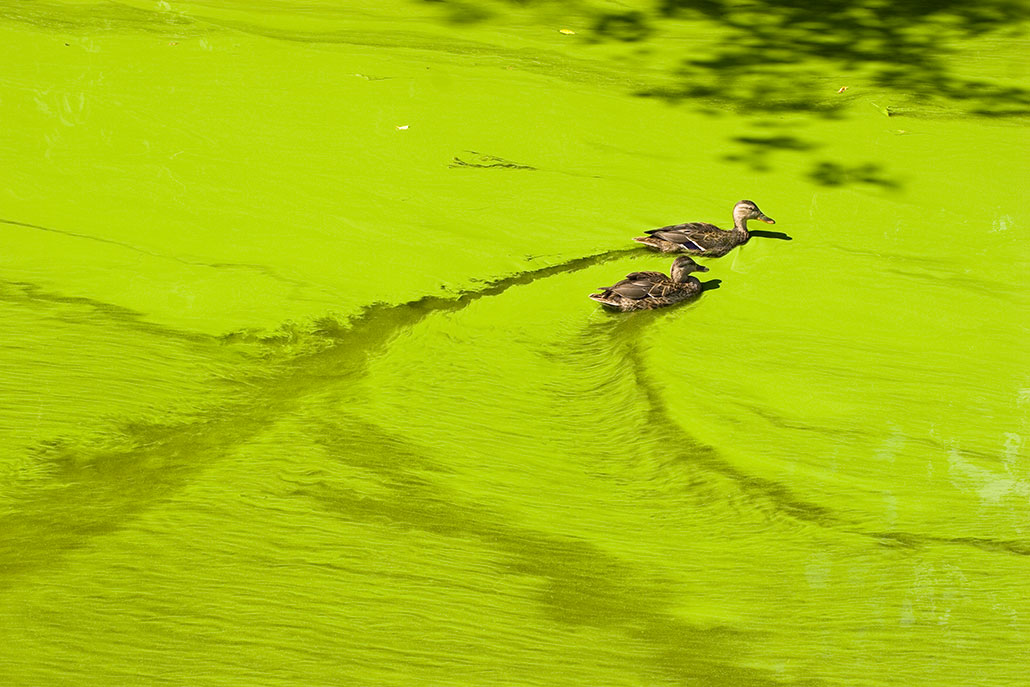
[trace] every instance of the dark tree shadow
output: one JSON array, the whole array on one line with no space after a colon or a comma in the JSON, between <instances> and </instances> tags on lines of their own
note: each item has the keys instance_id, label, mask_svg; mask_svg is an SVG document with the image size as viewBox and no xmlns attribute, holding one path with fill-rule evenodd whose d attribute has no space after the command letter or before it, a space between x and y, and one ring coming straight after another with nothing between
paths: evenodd
<instances>
[{"instance_id":1,"label":"dark tree shadow","mask_svg":"<svg viewBox=\"0 0 1030 687\"><path fill-rule=\"evenodd\" d=\"M805 152L819 148L818 144L805 140L793 134L772 134L768 135L738 136L731 140L742 147L742 152L727 153L721 157L724 161L746 164L756 171L768 171L772 168L771 159L771 154L778 151Z\"/></svg>"},{"instance_id":2,"label":"dark tree shadow","mask_svg":"<svg viewBox=\"0 0 1030 687\"><path fill-rule=\"evenodd\" d=\"M869 163L851 166L847 166L832 162L823 161L815 165L808 175L811 180L823 186L836 187L857 183L878 186L888 189L895 189L899 187L899 182L886 176L880 165Z\"/></svg>"},{"instance_id":3,"label":"dark tree shadow","mask_svg":"<svg viewBox=\"0 0 1030 687\"><path fill-rule=\"evenodd\" d=\"M729 106L768 111L799 110L831 116L839 110L842 100L827 82L827 74L843 71L865 74L878 86L909 94L912 101L969 114L1030 115L1030 90L958 77L949 69L949 40L992 34L1002 37L1017 32L1030 15L1027 3L1010 0L989 0L979 3L964 3L953 0L899 0L888 4L866 0L767 0L750 3L746 9L728 0L662 0L655 19L705 19L719 24L730 32L705 58L686 57L681 64L683 80L675 88L644 94L668 97L709 96Z\"/></svg>"},{"instance_id":4,"label":"dark tree shadow","mask_svg":"<svg viewBox=\"0 0 1030 687\"><path fill-rule=\"evenodd\" d=\"M652 24L644 13L639 11L630 11L619 13L607 13L599 16L593 26L594 36L589 39L595 41L614 40L625 42L637 42L645 40L652 35L654 28Z\"/></svg>"},{"instance_id":5,"label":"dark tree shadow","mask_svg":"<svg viewBox=\"0 0 1030 687\"><path fill-rule=\"evenodd\" d=\"M636 89L636 95L691 106L710 115L729 110L756 117L802 113L821 118L838 118L855 95L848 93L846 80L889 91L889 103L880 109L888 116L976 116L990 118L1030 116L1030 88L962 77L953 71L955 40L991 35L999 40L1022 35L1030 15L1030 4L1020 0L986 0L976 3L947 0L756 0L746 4L724 0L659 0L620 12L581 0L565 3L549 0L496 0L489 4L500 16L506 6L558 7L586 16L593 29L574 38L585 43L617 42L638 44L643 51L686 22L708 21L719 34L719 41L691 43L687 53L660 83ZM773 150L808 155L817 146L793 132L788 135L743 135L733 139L745 151L727 153L722 159L769 171ZM863 184L888 189L900 188L900 181L871 162L850 167L833 160L822 160L806 176L813 182L828 186ZM431 0L441 5L460 5L456 0Z\"/></svg>"}]
</instances>

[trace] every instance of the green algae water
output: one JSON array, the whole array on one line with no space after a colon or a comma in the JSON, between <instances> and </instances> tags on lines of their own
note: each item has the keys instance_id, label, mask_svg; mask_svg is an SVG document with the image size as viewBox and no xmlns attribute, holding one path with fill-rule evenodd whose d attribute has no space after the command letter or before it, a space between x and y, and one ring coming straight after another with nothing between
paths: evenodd
<instances>
[{"instance_id":1,"label":"green algae water","mask_svg":"<svg viewBox=\"0 0 1030 687\"><path fill-rule=\"evenodd\" d=\"M0 683L7 685L1024 685L1030 654L1030 350L1027 338L1030 63L1023 8L996 1L974 7L820 0L805 9L778 3L303 2L0 1L0 314ZM647 229L688 220L729 224L732 203L750 197L778 224L709 266L700 300L661 311L610 315L586 295L634 270L667 270L671 261L630 241Z\"/></svg>"}]
</instances>

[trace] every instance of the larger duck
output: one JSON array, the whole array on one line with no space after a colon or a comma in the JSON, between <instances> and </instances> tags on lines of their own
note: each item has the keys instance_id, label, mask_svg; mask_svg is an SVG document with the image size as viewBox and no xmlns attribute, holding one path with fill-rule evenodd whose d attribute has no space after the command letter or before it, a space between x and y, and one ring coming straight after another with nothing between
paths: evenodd
<instances>
[{"instance_id":1,"label":"larger duck","mask_svg":"<svg viewBox=\"0 0 1030 687\"><path fill-rule=\"evenodd\" d=\"M659 272L649 271L635 272L627 275L624 279L609 287L600 287L601 293L589 294L590 298L599 302L607 308L620 311L649 310L670 305L699 295L702 290L701 282L689 274L696 271L707 272L708 268L697 264L690 257L682 256L674 259L669 276Z\"/></svg>"},{"instance_id":2,"label":"larger duck","mask_svg":"<svg viewBox=\"0 0 1030 687\"><path fill-rule=\"evenodd\" d=\"M663 253L685 252L689 254L716 257L723 256L736 246L746 243L750 237L747 228L747 221L753 219L775 225L775 221L764 214L755 203L749 200L740 200L733 208L734 229L728 231L720 229L712 224L696 222L668 226L645 232L649 235L633 239Z\"/></svg>"}]
</instances>

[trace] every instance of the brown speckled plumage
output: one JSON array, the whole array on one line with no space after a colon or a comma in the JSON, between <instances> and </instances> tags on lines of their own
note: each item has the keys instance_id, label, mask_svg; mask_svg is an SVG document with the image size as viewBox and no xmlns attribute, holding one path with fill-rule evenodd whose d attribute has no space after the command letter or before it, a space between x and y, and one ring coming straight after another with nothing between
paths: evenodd
<instances>
[{"instance_id":1,"label":"brown speckled plumage","mask_svg":"<svg viewBox=\"0 0 1030 687\"><path fill-rule=\"evenodd\" d=\"M723 256L736 246L748 242L747 220L754 219L775 225L775 221L768 217L751 200L741 200L733 208L734 228L727 231L706 223L686 223L668 226L646 232L648 236L638 237L634 240L663 253L684 253L714 257Z\"/></svg>"},{"instance_id":2,"label":"brown speckled plumage","mask_svg":"<svg viewBox=\"0 0 1030 687\"><path fill-rule=\"evenodd\" d=\"M696 271L708 271L707 267L700 266L689 257L682 256L675 259L670 272L671 277L660 272L646 271L628 274L624 279L609 287L600 287L601 293L590 294L590 298L600 303L607 308L621 311L648 310L663 307L695 297L702 292L701 283L689 273Z\"/></svg>"}]
</instances>

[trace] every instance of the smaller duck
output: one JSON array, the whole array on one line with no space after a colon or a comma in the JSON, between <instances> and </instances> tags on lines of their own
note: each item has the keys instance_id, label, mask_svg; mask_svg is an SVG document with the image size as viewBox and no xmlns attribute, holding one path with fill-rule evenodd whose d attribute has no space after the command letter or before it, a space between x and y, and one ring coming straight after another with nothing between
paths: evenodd
<instances>
[{"instance_id":1,"label":"smaller duck","mask_svg":"<svg viewBox=\"0 0 1030 687\"><path fill-rule=\"evenodd\" d=\"M703 288L698 279L690 275L691 271L707 272L708 268L700 265L686 255L674 259L669 276L660 272L646 271L628 274L624 279L609 287L600 287L601 293L590 294L590 298L600 303L607 308L620 311L649 310L671 305L699 295Z\"/></svg>"},{"instance_id":2,"label":"smaller duck","mask_svg":"<svg viewBox=\"0 0 1030 687\"><path fill-rule=\"evenodd\" d=\"M723 256L736 246L746 243L750 238L747 228L747 221L753 219L775 225L775 221L764 214L755 203L749 200L740 200L733 208L734 229L726 231L707 223L687 223L667 226L645 232L649 235L633 239L663 253L685 252L690 254L716 257Z\"/></svg>"}]
</instances>

